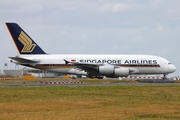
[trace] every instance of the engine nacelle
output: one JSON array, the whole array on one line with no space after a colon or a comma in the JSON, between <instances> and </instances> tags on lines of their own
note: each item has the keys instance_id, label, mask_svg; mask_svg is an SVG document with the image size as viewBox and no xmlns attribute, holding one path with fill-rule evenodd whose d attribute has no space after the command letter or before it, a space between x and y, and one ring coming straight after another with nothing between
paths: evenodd
<instances>
[{"instance_id":1,"label":"engine nacelle","mask_svg":"<svg viewBox=\"0 0 180 120\"><path fill-rule=\"evenodd\" d=\"M129 69L122 67L118 68L115 68L114 71L114 75L117 76L122 76L120 77L124 76L128 76L129 74Z\"/></svg>"},{"instance_id":2,"label":"engine nacelle","mask_svg":"<svg viewBox=\"0 0 180 120\"><path fill-rule=\"evenodd\" d=\"M104 66L99 66L99 72L101 75L110 76L117 76L115 77L124 76L128 76L129 74L129 69L123 67L115 68L114 66L110 65L106 65Z\"/></svg>"}]
</instances>

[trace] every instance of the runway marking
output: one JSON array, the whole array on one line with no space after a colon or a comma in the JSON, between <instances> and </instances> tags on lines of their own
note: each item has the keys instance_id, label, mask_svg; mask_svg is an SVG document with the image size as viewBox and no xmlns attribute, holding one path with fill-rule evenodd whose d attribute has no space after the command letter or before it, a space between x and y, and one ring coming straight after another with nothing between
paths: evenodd
<instances>
[{"instance_id":1,"label":"runway marking","mask_svg":"<svg viewBox=\"0 0 180 120\"><path fill-rule=\"evenodd\" d=\"M84 84L84 82L76 81L42 81L39 83L46 84Z\"/></svg>"}]
</instances>

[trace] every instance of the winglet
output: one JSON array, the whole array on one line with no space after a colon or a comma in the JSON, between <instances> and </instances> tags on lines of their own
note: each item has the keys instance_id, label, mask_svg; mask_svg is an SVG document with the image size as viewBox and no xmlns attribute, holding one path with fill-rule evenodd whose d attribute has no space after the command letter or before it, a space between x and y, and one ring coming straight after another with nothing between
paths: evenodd
<instances>
[{"instance_id":1,"label":"winglet","mask_svg":"<svg viewBox=\"0 0 180 120\"><path fill-rule=\"evenodd\" d=\"M65 59L62 60L64 60L66 65L79 65L79 63L77 62L71 62Z\"/></svg>"},{"instance_id":2,"label":"winglet","mask_svg":"<svg viewBox=\"0 0 180 120\"><path fill-rule=\"evenodd\" d=\"M64 59L62 60L64 60L66 65L67 65L72 63Z\"/></svg>"},{"instance_id":3,"label":"winglet","mask_svg":"<svg viewBox=\"0 0 180 120\"><path fill-rule=\"evenodd\" d=\"M18 24L14 23L5 23L9 31L16 46L18 50L19 54L46 54L31 38Z\"/></svg>"}]
</instances>

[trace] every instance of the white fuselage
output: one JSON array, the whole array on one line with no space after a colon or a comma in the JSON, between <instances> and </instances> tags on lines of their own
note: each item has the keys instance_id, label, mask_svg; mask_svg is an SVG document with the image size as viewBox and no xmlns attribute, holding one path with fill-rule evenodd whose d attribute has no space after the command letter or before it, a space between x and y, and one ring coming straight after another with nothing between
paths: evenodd
<instances>
[{"instance_id":1,"label":"white fuselage","mask_svg":"<svg viewBox=\"0 0 180 120\"><path fill-rule=\"evenodd\" d=\"M86 70L75 68L77 67L72 64L66 64L65 60L69 61L72 63L80 63L90 65L102 65L109 66L107 65L121 67L129 69L132 72L129 74L168 74L174 72L176 69L174 65L172 64L167 60L161 57L149 55L104 55L98 54L100 55L94 54L96 55L90 54L57 54L59 55L54 54L32 55L27 54L29 55L18 55L18 57L36 61L38 61L38 63L28 64L30 63L18 63L18 64L39 69L42 69L65 74L73 74L88 75L88 71L87 73Z\"/></svg>"},{"instance_id":2,"label":"white fuselage","mask_svg":"<svg viewBox=\"0 0 180 120\"><path fill-rule=\"evenodd\" d=\"M67 74L73 74L86 75L90 77L95 76L103 76L112 77L127 76L133 74L163 74L165 75L174 72L176 69L174 65L173 65L167 60L163 58L157 56L147 55L106 55L80 54L63 54L55 55L47 54L37 45L35 41L33 41L29 35L16 23L6 23L6 25L11 35L20 55L19 55L15 57L9 57L13 63L35 68L40 69Z\"/></svg>"}]
</instances>

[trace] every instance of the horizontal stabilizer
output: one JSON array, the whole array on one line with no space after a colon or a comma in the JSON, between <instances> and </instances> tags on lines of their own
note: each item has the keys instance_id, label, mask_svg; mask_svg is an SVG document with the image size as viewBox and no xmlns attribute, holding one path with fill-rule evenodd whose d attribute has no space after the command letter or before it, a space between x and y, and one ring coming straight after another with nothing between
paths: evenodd
<instances>
[{"instance_id":1,"label":"horizontal stabilizer","mask_svg":"<svg viewBox=\"0 0 180 120\"><path fill-rule=\"evenodd\" d=\"M15 57L9 57L9 58L18 62L19 63L38 63L40 61L26 59L25 58Z\"/></svg>"}]
</instances>

